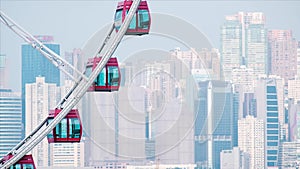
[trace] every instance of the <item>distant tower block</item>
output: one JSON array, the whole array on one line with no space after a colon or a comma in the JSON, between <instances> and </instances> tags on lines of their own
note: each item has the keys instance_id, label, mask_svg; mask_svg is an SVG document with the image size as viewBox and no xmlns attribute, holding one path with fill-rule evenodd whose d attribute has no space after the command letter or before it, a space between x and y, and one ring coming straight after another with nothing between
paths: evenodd
<instances>
[{"instance_id":1,"label":"distant tower block","mask_svg":"<svg viewBox=\"0 0 300 169\"><path fill-rule=\"evenodd\" d=\"M6 81L5 77L6 79L5 72L6 58L6 56L1 54L0 55L0 88L4 88L5 86Z\"/></svg>"}]
</instances>

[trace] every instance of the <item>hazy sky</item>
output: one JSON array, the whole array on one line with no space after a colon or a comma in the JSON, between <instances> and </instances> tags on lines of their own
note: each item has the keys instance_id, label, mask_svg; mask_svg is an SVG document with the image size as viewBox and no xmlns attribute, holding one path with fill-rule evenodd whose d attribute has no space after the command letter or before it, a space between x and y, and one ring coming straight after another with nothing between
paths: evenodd
<instances>
[{"instance_id":1,"label":"hazy sky","mask_svg":"<svg viewBox=\"0 0 300 169\"><path fill-rule=\"evenodd\" d=\"M97 31L113 21L114 12L118 1L114 0L102 0L98 1L94 0L86 1L82 1L78 0L74 1L70 0L62 1L40 1L36 0L32 1L23 0L0 0L0 7L2 11L33 35L53 35L55 41L61 45L61 56L63 56L65 51L71 51L75 48L82 48L89 38ZM295 39L300 40L300 1L213 1L197 0L190 1L152 0L148 0L151 12L172 15L180 18L193 25L207 37L211 43L213 47L219 48L220 31L220 27L224 21L225 15L233 14L240 11L255 12L264 12L266 17L266 27L269 29L292 29ZM7 87L11 88L16 91L21 91L21 45L23 40L1 23L0 26L0 34L1 40L0 49L0 53L7 55L8 79ZM171 44L165 44L165 50L170 50L176 47ZM161 47L161 44L153 42L151 48ZM135 49L134 47L130 47L132 53ZM121 49L129 48L128 46Z\"/></svg>"}]
</instances>

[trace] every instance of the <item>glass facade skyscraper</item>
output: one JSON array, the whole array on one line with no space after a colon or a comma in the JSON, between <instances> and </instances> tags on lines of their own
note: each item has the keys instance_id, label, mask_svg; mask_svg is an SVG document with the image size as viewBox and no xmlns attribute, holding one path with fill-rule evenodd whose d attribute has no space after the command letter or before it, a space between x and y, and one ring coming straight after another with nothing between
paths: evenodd
<instances>
[{"instance_id":1,"label":"glass facade skyscraper","mask_svg":"<svg viewBox=\"0 0 300 169\"><path fill-rule=\"evenodd\" d=\"M21 141L22 137L22 125L21 121L22 117L21 104L21 97L20 93L15 93L11 91L13 90L7 89L0 89L0 158L1 158L5 155L15 146Z\"/></svg>"},{"instance_id":2,"label":"glass facade skyscraper","mask_svg":"<svg viewBox=\"0 0 300 169\"><path fill-rule=\"evenodd\" d=\"M34 83L36 79L36 77L45 77L45 82L48 83L54 83L58 86L60 86L60 73L58 68L56 67L38 51L34 49L31 45L27 44L23 44L22 47L22 122L24 126L26 125L25 118L25 84L28 83ZM60 45L58 44L53 43L53 38L50 36L38 36L35 38L38 38L43 43L50 49L59 55L60 53ZM25 135L25 131L23 131L23 138Z\"/></svg>"},{"instance_id":3,"label":"glass facade skyscraper","mask_svg":"<svg viewBox=\"0 0 300 169\"><path fill-rule=\"evenodd\" d=\"M262 13L253 13L252 20L247 24L249 24L247 28L246 29L246 50L245 48L246 53L245 64L248 68L253 69L254 73L254 75L258 76L260 74L266 74L268 69L267 52L267 31L264 24L264 17Z\"/></svg>"},{"instance_id":4,"label":"glass facade skyscraper","mask_svg":"<svg viewBox=\"0 0 300 169\"><path fill-rule=\"evenodd\" d=\"M221 70L223 74L225 79L231 79L231 74L233 69L235 68L239 68L242 63L243 58L242 49L242 26L240 22L234 17L228 17L227 16L226 21L222 26L221 31Z\"/></svg>"},{"instance_id":5,"label":"glass facade skyscraper","mask_svg":"<svg viewBox=\"0 0 300 169\"><path fill-rule=\"evenodd\" d=\"M234 68L238 68L242 65L246 65L248 69L249 68L253 70L254 75L266 74L268 69L267 58L267 31L265 27L265 17L263 13L259 12L240 12L233 15L226 16L225 22L221 28L221 66L223 74L226 80L231 80L231 72Z\"/></svg>"},{"instance_id":6,"label":"glass facade skyscraper","mask_svg":"<svg viewBox=\"0 0 300 169\"><path fill-rule=\"evenodd\" d=\"M216 169L220 168L220 152L223 150L230 150L236 142L237 133L236 129L237 125L237 117L233 117L239 115L233 110L239 106L237 106L233 95L231 84L227 82L221 81L208 81L204 82L200 82L199 85L200 90L198 99L199 103L198 111L195 117L196 121L195 126L195 162L199 168Z\"/></svg>"}]
</instances>

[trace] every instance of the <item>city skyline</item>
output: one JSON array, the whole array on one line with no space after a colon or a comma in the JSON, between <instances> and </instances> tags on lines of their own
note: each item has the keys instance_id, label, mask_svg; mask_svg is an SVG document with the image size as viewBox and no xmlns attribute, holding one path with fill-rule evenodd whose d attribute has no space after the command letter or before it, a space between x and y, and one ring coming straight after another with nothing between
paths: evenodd
<instances>
[{"instance_id":1,"label":"city skyline","mask_svg":"<svg viewBox=\"0 0 300 169\"><path fill-rule=\"evenodd\" d=\"M107 1L83 3L82 1L76 1L71 4L68 2L60 2L59 6L54 2L40 1L42 2L20 1L1 1L1 10L34 35L40 34L43 35L53 35L56 42L61 44L61 53L72 50L75 48L82 48L88 39L98 30L104 27L112 21L117 1ZM226 3L211 1L189 1L189 3L178 1L150 1L150 10L154 13L163 13L183 19L188 23L194 26L207 37L212 47L220 49L220 28L224 21L225 16L234 14L241 11L250 12L263 12L266 17L266 28L271 29L277 29L292 30L294 36L298 41L300 38L300 24L297 19L297 10L300 5L300 2L288 1L267 2L267 1L252 3L239 1ZM4 26L0 26L1 36L0 52L7 56L7 62L9 75L19 79L20 75L18 66L11 65L20 65L20 45L24 42ZM123 57L132 54L135 50L140 51L141 46L136 44L135 39L125 45L120 45L119 50L116 51L116 55ZM149 43L146 42L150 48L156 48L165 51L169 51L182 44L174 43L155 44L153 40L158 40L162 37L154 38L149 35ZM14 91L20 91L20 84L12 80L12 78L8 78L8 85L12 87ZM175 12L182 8L186 8L199 11L199 15L194 15L186 9L181 13ZM45 23L41 24L31 19L38 17ZM100 10L90 10L91 12L85 12L85 7L92 9L97 7ZM95 22L92 16L102 16ZM77 9L84 12L81 13L73 12ZM66 15L61 15L66 11L71 11ZM37 13L43 13L43 15L37 15ZM214 9L212 14L210 9ZM89 19L80 19L82 18L91 18ZM61 16L59 17L51 17L53 16ZM75 36L78 40L74 40ZM14 75L10 75L12 71ZM130 50L128 47L130 44Z\"/></svg>"},{"instance_id":2,"label":"city skyline","mask_svg":"<svg viewBox=\"0 0 300 169\"><path fill-rule=\"evenodd\" d=\"M300 93L298 85L300 80L300 40L297 34L300 28L289 25L287 29L268 27L268 10L250 10L257 5L239 1L234 5L249 5L249 11L242 8L232 12L235 8L229 10L230 3L218 12L201 10L204 3L209 7L217 6L215 1L209 2L153 1L148 2L151 9L161 10L168 13L151 13L151 30L149 35L135 37L125 36L114 55L119 59L118 76L121 71L121 81L116 92L85 91L89 86L82 87L80 91L75 90L63 103L58 102L70 89L73 83L38 52L25 43L13 44L20 47L22 92L21 93L22 106L12 104L6 96L0 99L0 117L4 117L0 125L7 124L6 118L13 114L11 110L19 112L21 106L23 114L10 126L17 128L23 123L22 134L28 135L44 118L48 117L47 127L53 117L47 113L54 108L59 109L66 113L69 107L69 99L79 101L72 109L78 109L79 115L70 119L63 119L52 131L62 140L78 129L72 121L76 119L83 135L78 146L74 146L74 139L70 145L61 143L47 144L45 139L31 151L36 165L45 167L60 165L81 166L92 166L96 168L128 168L141 166L146 167L155 164L157 169L161 165L194 165L196 169L255 168L288 168L288 166L299 166L300 157L296 156L300 149ZM69 37L73 38L73 44L87 34L81 33L56 41L54 31L67 30L59 19L77 16L72 13L82 1L78 1L66 8L66 16L54 17L59 14L60 9L50 17L56 27L52 27L53 33L39 33L34 35L52 49L80 70L84 68L87 59L95 56L109 28L109 24L97 30L81 48L65 45ZM5 81L17 78L17 75L4 74L11 68L8 54L1 51L11 48L1 44L0 57L0 90L4 92L18 90ZM50 24L47 12L55 3L43 2L25 9L45 9L41 25ZM109 71L111 67L107 63L106 74L103 70L95 79L113 79L114 73ZM94 19L81 20L79 16L74 24L84 32L89 25L84 23ZM100 2L89 2L86 6L81 6L81 15L93 15L94 12L85 13L86 7ZM181 4L179 15L173 15L171 8ZM6 140L16 139L2 131L0 135L5 135ZM198 24L206 17L208 24L203 27ZM167 4L169 8L163 10L158 4ZM274 11L281 2L272 2ZM200 10L197 14L190 18L184 18L194 12ZM105 8L110 8L111 2L104 1ZM292 18L292 13L280 15ZM102 57L106 48L96 57ZM17 2L4 2L9 6ZM206 27L210 27L213 30L205 32ZM272 17L278 17L278 15L270 15L272 26ZM30 136L28 142L37 138ZM66 69L70 74L74 74L72 70ZM42 5L49 4L46 10ZM300 4L294 1L288 4ZM191 3L199 5L190 7ZM109 41L107 46L113 46ZM99 85L95 80L93 85ZM268 3L264 1L257 4ZM289 13L295 8L291 7ZM292 21L285 19L286 23ZM204 16L198 16L206 12ZM69 4L64 1L63 5ZM114 14L115 6L112 10Z\"/></svg>"}]
</instances>

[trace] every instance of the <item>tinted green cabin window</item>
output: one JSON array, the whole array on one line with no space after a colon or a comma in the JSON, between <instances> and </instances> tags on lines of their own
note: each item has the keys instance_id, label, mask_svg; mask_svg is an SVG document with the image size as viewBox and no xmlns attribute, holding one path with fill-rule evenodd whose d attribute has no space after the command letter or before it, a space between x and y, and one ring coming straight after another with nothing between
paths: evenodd
<instances>
[{"instance_id":1,"label":"tinted green cabin window","mask_svg":"<svg viewBox=\"0 0 300 169\"><path fill-rule=\"evenodd\" d=\"M62 119L62 121L56 125L56 138L67 138L67 119Z\"/></svg>"},{"instance_id":2,"label":"tinted green cabin window","mask_svg":"<svg viewBox=\"0 0 300 169\"><path fill-rule=\"evenodd\" d=\"M149 27L149 23L150 19L149 16L149 12L146 10L138 10L138 28L143 29L148 29Z\"/></svg>"},{"instance_id":3,"label":"tinted green cabin window","mask_svg":"<svg viewBox=\"0 0 300 169\"><path fill-rule=\"evenodd\" d=\"M69 121L69 138L80 138L80 123L79 119L75 118L70 118Z\"/></svg>"},{"instance_id":4,"label":"tinted green cabin window","mask_svg":"<svg viewBox=\"0 0 300 169\"><path fill-rule=\"evenodd\" d=\"M118 67L116 66L109 66L108 69L108 86L118 86L119 84L119 74Z\"/></svg>"}]
</instances>

